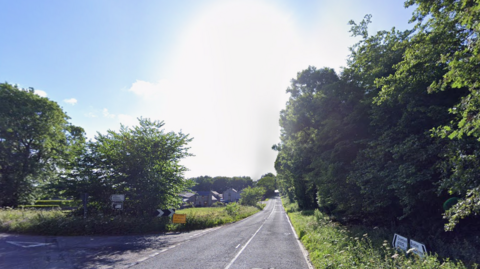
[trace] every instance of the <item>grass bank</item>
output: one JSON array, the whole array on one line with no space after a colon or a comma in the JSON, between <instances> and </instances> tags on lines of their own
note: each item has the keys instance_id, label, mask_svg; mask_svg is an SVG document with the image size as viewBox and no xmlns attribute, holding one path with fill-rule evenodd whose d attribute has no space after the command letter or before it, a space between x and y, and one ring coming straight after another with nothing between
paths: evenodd
<instances>
[{"instance_id":1,"label":"grass bank","mask_svg":"<svg viewBox=\"0 0 480 269\"><path fill-rule=\"evenodd\" d=\"M178 214L187 214L186 224L173 224L170 218L162 217L134 217L118 215L116 216L90 216L85 219L80 216L76 216L70 213L57 210L46 211L25 209L0 209L0 232L42 235L115 235L144 234L177 231L185 231L208 228L236 221L257 213L260 209L256 207L238 206L238 210L233 215L227 212L226 207L204 208L195 208L180 210L177 211Z\"/></svg>"},{"instance_id":2,"label":"grass bank","mask_svg":"<svg viewBox=\"0 0 480 269\"><path fill-rule=\"evenodd\" d=\"M436 255L428 255L423 259L417 257L413 254L406 255L402 252L398 252L391 247L391 238L380 237L383 236L372 229L369 233L360 234L356 233L359 229L349 229L335 222L331 221L329 217L316 210L299 211L295 203L286 203L286 199L282 199L283 204L298 235L303 244L309 253L310 259L316 268L478 268L475 264L464 265L461 261L442 260Z\"/></svg>"}]
</instances>

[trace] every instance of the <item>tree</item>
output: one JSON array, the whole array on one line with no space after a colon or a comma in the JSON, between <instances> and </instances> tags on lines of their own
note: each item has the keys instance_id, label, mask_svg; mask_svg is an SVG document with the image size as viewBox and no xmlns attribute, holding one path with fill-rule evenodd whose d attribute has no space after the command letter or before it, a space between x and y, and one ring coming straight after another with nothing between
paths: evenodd
<instances>
[{"instance_id":1,"label":"tree","mask_svg":"<svg viewBox=\"0 0 480 269\"><path fill-rule=\"evenodd\" d=\"M139 118L139 126L128 128L122 125L118 133L109 129L106 135L98 134L95 142L90 142L87 149L73 163L71 171L64 176L63 184L71 195L77 195L86 191L91 196L92 204L96 204L98 209L108 211L110 195L116 193L126 194L126 198L124 211L128 214L135 215L150 215L158 208L175 207L180 203L178 194L190 187L188 181L184 179L183 174L188 169L180 164L180 160L189 156L187 144L192 140L188 135L182 133L166 132L162 129L164 123L147 119Z\"/></svg>"},{"instance_id":2,"label":"tree","mask_svg":"<svg viewBox=\"0 0 480 269\"><path fill-rule=\"evenodd\" d=\"M416 107L419 99L426 105L416 109L417 114L422 110L433 120L424 122L423 127L430 127L436 138L431 139L438 149L431 151L433 147L429 145L431 156L444 156L433 165L429 157L430 167L439 168L440 172L431 170L437 178L434 183L437 187L437 192L445 196L452 195L463 197L458 204L450 209L446 215L451 221L446 229L452 229L459 220L473 214L480 212L480 180L473 168L478 164L479 146L472 138L480 139L480 100L479 89L480 81L477 75L480 71L480 44L478 38L480 27L478 20L480 13L480 6L478 1L461 0L443 1L407 0L406 6L417 5L411 21L417 23L414 34L401 45L405 48L402 61L397 65L395 74L381 79L377 82L383 87L377 103L389 102L401 98L405 101L410 97L415 97L416 101L409 105L410 109ZM430 109L435 105L437 109Z\"/></svg>"},{"instance_id":3,"label":"tree","mask_svg":"<svg viewBox=\"0 0 480 269\"><path fill-rule=\"evenodd\" d=\"M268 173L264 175L256 182L256 187L261 187L265 189L265 196L269 196L273 195L276 189L276 180L275 176L271 173Z\"/></svg>"},{"instance_id":4,"label":"tree","mask_svg":"<svg viewBox=\"0 0 480 269\"><path fill-rule=\"evenodd\" d=\"M192 188L193 191L201 191L212 190L217 192L222 193L229 188L232 188L238 191L243 189L248 186L252 186L254 181L249 177L232 177L234 178L219 176L213 178L209 176L199 176L201 177L192 178L190 179L196 183Z\"/></svg>"},{"instance_id":5,"label":"tree","mask_svg":"<svg viewBox=\"0 0 480 269\"><path fill-rule=\"evenodd\" d=\"M47 98L36 95L33 88L23 89L3 82L0 86L0 206L15 206L19 204L31 202L35 197L40 186L48 181L47 174L54 174L64 160L70 158L73 151L71 146L84 143L84 132L82 128L74 126L68 123L69 118L56 102L51 101Z\"/></svg>"},{"instance_id":6,"label":"tree","mask_svg":"<svg viewBox=\"0 0 480 269\"><path fill-rule=\"evenodd\" d=\"M257 187L251 188L252 187L247 187L242 191L240 195L241 195L240 204L245 205L254 206L258 203L265 192L265 191L266 190L261 187Z\"/></svg>"}]
</instances>

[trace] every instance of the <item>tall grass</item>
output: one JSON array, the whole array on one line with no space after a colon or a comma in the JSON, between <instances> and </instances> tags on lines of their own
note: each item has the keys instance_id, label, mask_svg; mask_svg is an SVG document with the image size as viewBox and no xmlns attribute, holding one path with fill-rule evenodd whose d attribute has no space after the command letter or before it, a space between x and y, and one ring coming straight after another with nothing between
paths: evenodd
<instances>
[{"instance_id":1,"label":"tall grass","mask_svg":"<svg viewBox=\"0 0 480 269\"><path fill-rule=\"evenodd\" d=\"M251 215L259 211L259 208L241 206L236 217L229 216L224 207L208 208L195 208L179 210L175 213L182 214L187 214L186 224L172 224L171 218L161 217L134 217L118 215L114 216L107 216L97 215L86 218L63 212L59 210L44 211L24 209L20 210L16 209L0 209L0 232L46 235L113 235L136 234L157 233L173 231L185 231L212 227L228 223L242 219Z\"/></svg>"},{"instance_id":2,"label":"tall grass","mask_svg":"<svg viewBox=\"0 0 480 269\"><path fill-rule=\"evenodd\" d=\"M368 233L357 235L345 227L333 221L327 216L317 210L299 211L296 204L286 203L286 199L282 199L284 206L297 233L308 252L313 265L317 268L469 268L478 268L475 264L464 265L461 261L452 261L448 259L442 260L436 254L428 255L423 259L411 253L407 253L399 252L393 249L389 241L384 240L379 243L373 243Z\"/></svg>"}]
</instances>

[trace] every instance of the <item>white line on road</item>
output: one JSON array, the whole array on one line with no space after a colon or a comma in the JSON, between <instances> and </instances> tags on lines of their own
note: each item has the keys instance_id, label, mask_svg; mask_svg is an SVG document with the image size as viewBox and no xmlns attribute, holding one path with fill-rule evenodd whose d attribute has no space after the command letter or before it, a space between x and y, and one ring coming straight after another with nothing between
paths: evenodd
<instances>
[{"instance_id":1,"label":"white line on road","mask_svg":"<svg viewBox=\"0 0 480 269\"><path fill-rule=\"evenodd\" d=\"M300 239L296 233L296 232L292 224L291 223L287 213L285 211L285 215L287 219L288 223L289 223L294 235L295 236L297 240L296 240L304 257L309 268L310 269L314 269L314 268L310 261L308 257L308 253L305 249L300 240Z\"/></svg>"},{"instance_id":2,"label":"white line on road","mask_svg":"<svg viewBox=\"0 0 480 269\"><path fill-rule=\"evenodd\" d=\"M237 248L242 244L239 244L235 247Z\"/></svg>"},{"instance_id":3,"label":"white line on road","mask_svg":"<svg viewBox=\"0 0 480 269\"><path fill-rule=\"evenodd\" d=\"M28 242L10 241L6 241L6 242L20 247L27 248L43 246L51 245L53 243L44 243L32 242Z\"/></svg>"},{"instance_id":4,"label":"white line on road","mask_svg":"<svg viewBox=\"0 0 480 269\"><path fill-rule=\"evenodd\" d=\"M226 269L230 268L230 267L236 260L248 245L256 235L261 229L264 225L267 219L271 216L274 211L273 208L270 214L264 221L262 224L252 236L247 242L241 249L237 254L225 268Z\"/></svg>"}]
</instances>

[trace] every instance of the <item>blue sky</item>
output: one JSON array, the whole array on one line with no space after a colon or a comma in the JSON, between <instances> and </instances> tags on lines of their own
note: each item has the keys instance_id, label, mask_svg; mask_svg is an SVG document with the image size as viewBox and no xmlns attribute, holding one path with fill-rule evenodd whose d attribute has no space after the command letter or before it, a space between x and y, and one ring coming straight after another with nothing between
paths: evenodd
<instances>
[{"instance_id":1,"label":"blue sky","mask_svg":"<svg viewBox=\"0 0 480 269\"><path fill-rule=\"evenodd\" d=\"M270 147L279 142L279 112L289 97L285 92L290 80L300 71L311 65L318 67L332 67L338 72L345 66L349 47L358 41L350 36L348 22L352 19L359 23L366 13L374 15L370 33L395 27L403 31L412 27L408 24L413 8L405 9L401 0L340 0L336 1L260 0L225 1L213 0L166 1L158 0L122 1L118 0L72 1L0 0L0 34L0 81L35 88L38 92L59 103L71 118L71 123L85 128L88 137L93 139L97 132L104 133L109 129L118 131L120 123L130 126L136 123L136 117L142 117L165 121L165 131L182 131L194 138L191 144L191 153L197 155L182 161L190 170L184 176L250 176L255 179L268 172L275 172L273 165L277 154Z\"/></svg>"}]
</instances>

